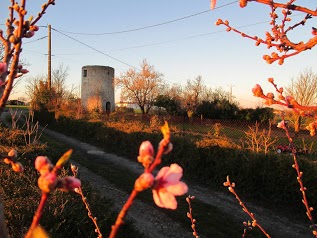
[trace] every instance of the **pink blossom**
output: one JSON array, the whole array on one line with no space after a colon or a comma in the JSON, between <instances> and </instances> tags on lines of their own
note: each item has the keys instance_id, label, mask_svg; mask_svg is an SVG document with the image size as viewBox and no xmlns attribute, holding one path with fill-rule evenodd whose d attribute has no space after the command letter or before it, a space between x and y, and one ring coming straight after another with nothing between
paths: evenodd
<instances>
[{"instance_id":1,"label":"pink blossom","mask_svg":"<svg viewBox=\"0 0 317 238\"><path fill-rule=\"evenodd\" d=\"M52 171L53 167L52 163L51 162L47 156L38 156L35 161L35 167L41 175L43 175L51 171Z\"/></svg>"},{"instance_id":2,"label":"pink blossom","mask_svg":"<svg viewBox=\"0 0 317 238\"><path fill-rule=\"evenodd\" d=\"M7 71L7 64L2 62L0 62L0 76L5 72Z\"/></svg>"},{"instance_id":3,"label":"pink blossom","mask_svg":"<svg viewBox=\"0 0 317 238\"><path fill-rule=\"evenodd\" d=\"M155 184L152 191L153 193L153 198L156 205L163 208L172 209L177 209L177 202L174 196L179 196L184 195L188 190L186 183L179 181L183 174L183 170L178 164L173 164L169 167L164 167L160 170L155 179Z\"/></svg>"},{"instance_id":4,"label":"pink blossom","mask_svg":"<svg viewBox=\"0 0 317 238\"><path fill-rule=\"evenodd\" d=\"M41 175L38 180L38 185L42 192L47 193L48 193L55 189L57 184L57 177L55 173L47 173L42 175Z\"/></svg>"},{"instance_id":5,"label":"pink blossom","mask_svg":"<svg viewBox=\"0 0 317 238\"><path fill-rule=\"evenodd\" d=\"M57 189L58 187L61 191L70 192L68 191L73 191L76 189L74 188L79 188L81 185L81 181L78 179L74 177L68 176L69 177L65 177L58 180L57 185Z\"/></svg>"}]
</instances>

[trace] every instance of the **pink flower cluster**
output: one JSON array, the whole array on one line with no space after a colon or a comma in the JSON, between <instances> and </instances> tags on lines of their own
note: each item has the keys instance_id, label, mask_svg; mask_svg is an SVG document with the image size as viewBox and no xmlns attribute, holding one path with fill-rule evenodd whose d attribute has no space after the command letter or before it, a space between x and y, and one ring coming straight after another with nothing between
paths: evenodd
<instances>
[{"instance_id":1,"label":"pink flower cluster","mask_svg":"<svg viewBox=\"0 0 317 238\"><path fill-rule=\"evenodd\" d=\"M52 191L57 188L58 188L63 191L72 191L76 188L80 187L81 183L79 179L72 177L57 178L57 173L54 169L53 165L47 156L38 156L35 161L35 167L36 169L40 174L41 175L38 180L38 185L42 192L47 193L51 192Z\"/></svg>"}]
</instances>

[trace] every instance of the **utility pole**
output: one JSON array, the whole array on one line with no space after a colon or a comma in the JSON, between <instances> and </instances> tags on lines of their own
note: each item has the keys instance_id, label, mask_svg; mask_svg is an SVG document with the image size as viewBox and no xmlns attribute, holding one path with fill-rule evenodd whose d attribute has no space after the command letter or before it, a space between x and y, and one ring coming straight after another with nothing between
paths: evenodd
<instances>
[{"instance_id":1,"label":"utility pole","mask_svg":"<svg viewBox=\"0 0 317 238\"><path fill-rule=\"evenodd\" d=\"M48 25L48 72L47 85L49 90L51 90L51 25Z\"/></svg>"}]
</instances>

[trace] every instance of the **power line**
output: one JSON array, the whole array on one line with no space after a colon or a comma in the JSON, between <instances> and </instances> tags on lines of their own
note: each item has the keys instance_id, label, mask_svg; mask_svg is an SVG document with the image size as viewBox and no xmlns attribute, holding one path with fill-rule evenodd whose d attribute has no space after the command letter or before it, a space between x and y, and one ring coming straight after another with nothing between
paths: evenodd
<instances>
[{"instance_id":1,"label":"power line","mask_svg":"<svg viewBox=\"0 0 317 238\"><path fill-rule=\"evenodd\" d=\"M33 43L33 42L41 40L46 38L49 36L44 36L42 37L28 42L22 43L25 45L26 44Z\"/></svg>"},{"instance_id":2,"label":"power line","mask_svg":"<svg viewBox=\"0 0 317 238\"><path fill-rule=\"evenodd\" d=\"M116 49L109 51L118 51L132 49L141 48L149 46L153 46L158 45L169 43L182 40L186 40L195 38L207 36L219 33L227 32L227 30L217 30L219 31L214 31L212 32L195 35L182 38L178 39L165 41L153 43L141 45L129 47ZM267 23L271 21L262 21L264 22L260 22L246 25L236 27L236 29L244 28L257 25Z\"/></svg>"},{"instance_id":3,"label":"power line","mask_svg":"<svg viewBox=\"0 0 317 238\"><path fill-rule=\"evenodd\" d=\"M140 70L139 69L129 64L114 57L110 56L110 55L103 52L83 42L76 39L61 32L52 27L52 31L53 30L67 37L68 38L73 40L87 47L108 57L125 65L126 65L135 69L136 69Z\"/></svg>"},{"instance_id":4,"label":"power line","mask_svg":"<svg viewBox=\"0 0 317 238\"><path fill-rule=\"evenodd\" d=\"M60 30L60 31L68 34L81 35L90 35L94 36L99 35L104 35L119 34L126 33L143 30L145 29L152 28L156 27L173 23L179 21L183 20L200 15L207 13L211 11L210 9L203 11L189 15L172 20L160 23L142 27L126 30L110 32L96 33L92 33L74 32L66 31ZM222 8L230 5L237 2L238 1L235 1L228 3L215 8L214 10Z\"/></svg>"}]
</instances>

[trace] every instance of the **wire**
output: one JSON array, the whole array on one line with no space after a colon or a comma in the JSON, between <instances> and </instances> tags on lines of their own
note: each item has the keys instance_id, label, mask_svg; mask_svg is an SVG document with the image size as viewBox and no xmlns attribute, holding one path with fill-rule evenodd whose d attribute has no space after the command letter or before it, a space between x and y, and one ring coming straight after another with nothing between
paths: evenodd
<instances>
[{"instance_id":1,"label":"wire","mask_svg":"<svg viewBox=\"0 0 317 238\"><path fill-rule=\"evenodd\" d=\"M33 43L33 42L41 40L46 38L49 36L43 36L43 37L36 39L22 44L26 45L25 44Z\"/></svg>"},{"instance_id":2,"label":"wire","mask_svg":"<svg viewBox=\"0 0 317 238\"><path fill-rule=\"evenodd\" d=\"M165 41L153 43L148 44L140 45L129 47L116 49L110 50L108 51L120 51L132 49L148 47L148 46L152 46L164 44L173 42L182 40L186 40L195 38L207 36L224 32L228 32L225 30L217 30L219 31L214 31L212 32L195 35L182 38L178 39ZM257 25L267 23L271 21L262 21L264 22L260 22L236 27L236 29L244 28Z\"/></svg>"},{"instance_id":3,"label":"wire","mask_svg":"<svg viewBox=\"0 0 317 238\"><path fill-rule=\"evenodd\" d=\"M152 28L168 24L183 20L200 15L207 13L211 11L210 9L203 11L186 16L172 20L156 24L142 27L126 30L110 32L96 33L92 33L74 32L60 30L60 32L63 32L68 34L83 35L90 35L94 36L99 35L104 35L119 34L131 32L138 31L150 28ZM235 1L228 3L215 8L214 10L222 8L230 5L237 2L238 1Z\"/></svg>"},{"instance_id":4,"label":"wire","mask_svg":"<svg viewBox=\"0 0 317 238\"><path fill-rule=\"evenodd\" d=\"M133 68L139 70L139 69L127 63L109 55L110 54L107 54L89 45L76 39L61 32L52 27L51 29L67 37L68 38L73 40L89 48L94 50L95 51L100 53L110 58L123 64Z\"/></svg>"}]
</instances>

